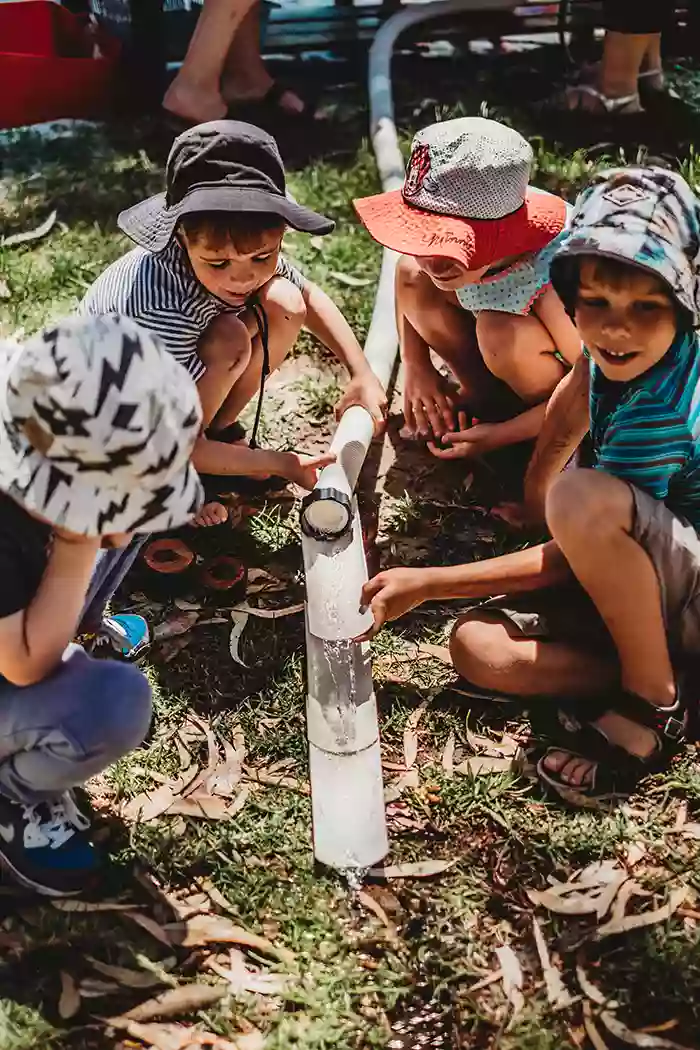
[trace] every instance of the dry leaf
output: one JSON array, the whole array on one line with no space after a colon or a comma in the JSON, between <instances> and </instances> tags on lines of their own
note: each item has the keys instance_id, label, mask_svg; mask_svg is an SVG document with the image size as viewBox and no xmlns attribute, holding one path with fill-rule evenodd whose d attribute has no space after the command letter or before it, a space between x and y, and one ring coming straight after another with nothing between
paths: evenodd
<instances>
[{"instance_id":1,"label":"dry leaf","mask_svg":"<svg viewBox=\"0 0 700 1050\"><path fill-rule=\"evenodd\" d=\"M167 815L181 815L196 819L220 820L230 817L230 806L227 799L199 792L176 800L167 811Z\"/></svg>"},{"instance_id":2,"label":"dry leaf","mask_svg":"<svg viewBox=\"0 0 700 1050\"><path fill-rule=\"evenodd\" d=\"M138 795L122 808L121 813L122 818L127 821L144 823L153 820L167 812L174 801L175 797L173 789L175 785L173 781L159 786L154 792L147 791Z\"/></svg>"},{"instance_id":3,"label":"dry leaf","mask_svg":"<svg viewBox=\"0 0 700 1050\"><path fill-rule=\"evenodd\" d=\"M294 958L293 954L286 949L275 946L269 940L246 930L242 927L234 924L227 918L211 914L194 916L183 923L169 924L164 927L165 935L170 938L171 944L183 947L194 947L214 943L232 943L242 945L279 959L284 962L291 962Z\"/></svg>"},{"instance_id":4,"label":"dry leaf","mask_svg":"<svg viewBox=\"0 0 700 1050\"><path fill-rule=\"evenodd\" d=\"M329 270L327 274L340 283L352 288L360 288L369 286L374 283L372 278L359 278L341 271Z\"/></svg>"},{"instance_id":5,"label":"dry leaf","mask_svg":"<svg viewBox=\"0 0 700 1050\"><path fill-rule=\"evenodd\" d=\"M162 979L154 973L141 970L137 970L104 963L88 955L86 959L97 972L116 981L121 985L132 988L149 988L163 984Z\"/></svg>"},{"instance_id":6,"label":"dry leaf","mask_svg":"<svg viewBox=\"0 0 700 1050\"><path fill-rule=\"evenodd\" d=\"M232 612L232 619L234 611L242 612L257 617L269 619L275 619L299 613L304 611L304 602L298 603L282 608L270 609L256 608L251 606L246 601L236 606Z\"/></svg>"},{"instance_id":7,"label":"dry leaf","mask_svg":"<svg viewBox=\"0 0 700 1050\"><path fill-rule=\"evenodd\" d=\"M209 968L227 981L231 990L238 993L247 991L262 995L277 996L282 994L287 990L289 983L289 978L283 975L262 972L249 969L243 955L240 951L232 949L229 955L229 968L225 967L213 960L208 962Z\"/></svg>"},{"instance_id":8,"label":"dry leaf","mask_svg":"<svg viewBox=\"0 0 700 1050\"><path fill-rule=\"evenodd\" d=\"M700 839L700 823L691 823L684 824L682 831L682 837L696 840Z\"/></svg>"},{"instance_id":9,"label":"dry leaf","mask_svg":"<svg viewBox=\"0 0 700 1050\"><path fill-rule=\"evenodd\" d=\"M427 708L427 701L418 706L408 717L404 731L403 740L404 761L407 770L410 770L416 761L418 753L418 737L417 732L418 726Z\"/></svg>"},{"instance_id":10,"label":"dry leaf","mask_svg":"<svg viewBox=\"0 0 700 1050\"><path fill-rule=\"evenodd\" d=\"M241 638L247 624L249 617L247 612L232 610L231 615L233 626L230 634L229 645L230 654L233 660L245 669L248 665L243 660L240 655L240 648Z\"/></svg>"},{"instance_id":11,"label":"dry leaf","mask_svg":"<svg viewBox=\"0 0 700 1050\"><path fill-rule=\"evenodd\" d=\"M130 919L151 935L155 939L168 947L172 947L172 942L163 928L154 920L147 916L135 911L125 912L125 917Z\"/></svg>"},{"instance_id":12,"label":"dry leaf","mask_svg":"<svg viewBox=\"0 0 700 1050\"><path fill-rule=\"evenodd\" d=\"M442 756L442 765L444 772L445 779L452 779L454 770L455 732L451 731L448 737Z\"/></svg>"},{"instance_id":13,"label":"dry leaf","mask_svg":"<svg viewBox=\"0 0 700 1050\"><path fill-rule=\"evenodd\" d=\"M511 760L507 758L498 758L486 756L477 756L466 759L455 768L455 772L465 775L475 776L489 774L496 774L508 772L513 769L513 764Z\"/></svg>"},{"instance_id":14,"label":"dry leaf","mask_svg":"<svg viewBox=\"0 0 700 1050\"><path fill-rule=\"evenodd\" d=\"M668 920L685 900L687 893L687 887L681 886L672 892L667 903L661 907L645 913L612 920L603 926L599 927L595 933L596 939L601 939L605 937L656 924Z\"/></svg>"},{"instance_id":15,"label":"dry leaf","mask_svg":"<svg viewBox=\"0 0 700 1050\"><path fill-rule=\"evenodd\" d=\"M160 641L183 635L190 631L192 627L196 624L200 614L194 610L189 610L175 614L156 626L153 631L153 637L155 641Z\"/></svg>"},{"instance_id":16,"label":"dry leaf","mask_svg":"<svg viewBox=\"0 0 700 1050\"><path fill-rule=\"evenodd\" d=\"M409 862L390 866L370 868L369 874L373 877L387 879L416 878L426 878L441 874L453 867L456 862L455 860L442 860L437 859L415 862Z\"/></svg>"},{"instance_id":17,"label":"dry leaf","mask_svg":"<svg viewBox=\"0 0 700 1050\"><path fill-rule=\"evenodd\" d=\"M575 915L595 914L600 920L606 914L619 890L628 877L626 872L616 867L614 862L606 862L596 865L592 865L579 875L565 883L555 883L544 891L528 890L527 895L532 902L558 914Z\"/></svg>"},{"instance_id":18,"label":"dry leaf","mask_svg":"<svg viewBox=\"0 0 700 1050\"><path fill-rule=\"evenodd\" d=\"M517 740L505 734L504 733L500 742L488 737L472 733L467 726L465 732L467 741L472 749L476 754L486 754L494 756L511 757L516 755L520 746Z\"/></svg>"},{"instance_id":19,"label":"dry leaf","mask_svg":"<svg viewBox=\"0 0 700 1050\"><path fill-rule=\"evenodd\" d=\"M58 1005L58 1011L59 1015L63 1020L67 1020L75 1016L80 1009L81 997L73 977L64 970L60 971L61 987L61 993Z\"/></svg>"},{"instance_id":20,"label":"dry leaf","mask_svg":"<svg viewBox=\"0 0 700 1050\"><path fill-rule=\"evenodd\" d=\"M182 635L164 640L159 648L158 654L162 662L166 664L171 662L189 645L190 639L187 635Z\"/></svg>"},{"instance_id":21,"label":"dry leaf","mask_svg":"<svg viewBox=\"0 0 700 1050\"><path fill-rule=\"evenodd\" d=\"M420 778L418 769L413 768L403 774L386 787L384 794L385 805L395 801L407 790L417 790L420 785Z\"/></svg>"},{"instance_id":22,"label":"dry leaf","mask_svg":"<svg viewBox=\"0 0 700 1050\"><path fill-rule=\"evenodd\" d=\"M377 917L387 930L388 939L393 943L398 942L398 936L396 927L387 914L379 902L374 899L370 894L361 890L356 893L356 898L364 907L370 911Z\"/></svg>"},{"instance_id":23,"label":"dry leaf","mask_svg":"<svg viewBox=\"0 0 700 1050\"><path fill-rule=\"evenodd\" d=\"M134 904L129 904L113 901L91 902L69 899L51 900L52 906L59 911L81 913L120 911L127 913L133 912L134 908Z\"/></svg>"},{"instance_id":24,"label":"dry leaf","mask_svg":"<svg viewBox=\"0 0 700 1050\"><path fill-rule=\"evenodd\" d=\"M536 917L533 917L533 933L538 954L544 977L548 1001L556 1011L571 1006L572 998L564 984L559 970L552 965L547 946L539 923Z\"/></svg>"},{"instance_id":25,"label":"dry leaf","mask_svg":"<svg viewBox=\"0 0 700 1050\"><path fill-rule=\"evenodd\" d=\"M647 1050L692 1050L690 1048L656 1035L630 1029L621 1022L614 1013L607 1011L601 1011L600 1020L605 1027L614 1037L627 1044Z\"/></svg>"},{"instance_id":26,"label":"dry leaf","mask_svg":"<svg viewBox=\"0 0 700 1050\"><path fill-rule=\"evenodd\" d=\"M584 968L584 957L582 952L579 952L576 963L576 975L579 986L586 997L600 1006L607 1006L611 1009L617 1009L620 1005L616 1000L608 999L602 991L590 981Z\"/></svg>"},{"instance_id":27,"label":"dry leaf","mask_svg":"<svg viewBox=\"0 0 700 1050\"><path fill-rule=\"evenodd\" d=\"M522 970L517 956L511 947L506 944L496 949L495 953L498 958L502 972L502 980L504 993L513 1007L513 1019L519 1014L524 1005L524 997L522 993L523 981Z\"/></svg>"},{"instance_id":28,"label":"dry leaf","mask_svg":"<svg viewBox=\"0 0 700 1050\"><path fill-rule=\"evenodd\" d=\"M625 916L626 907L630 899L634 896L646 897L651 896L650 891L644 890L642 886L633 879L630 879L621 886L614 903L611 915L612 922L623 920Z\"/></svg>"},{"instance_id":29,"label":"dry leaf","mask_svg":"<svg viewBox=\"0 0 700 1050\"><path fill-rule=\"evenodd\" d=\"M608 1050L607 1045L598 1031L593 1020L592 1011L589 1001L584 1001L583 1006L583 1021L585 1030L594 1050Z\"/></svg>"},{"instance_id":30,"label":"dry leaf","mask_svg":"<svg viewBox=\"0 0 700 1050\"><path fill-rule=\"evenodd\" d=\"M270 786L287 788L308 795L310 794L310 787L307 783L303 783L295 778L282 775L271 774L266 769L257 769L249 767L245 767L245 776L253 782Z\"/></svg>"},{"instance_id":31,"label":"dry leaf","mask_svg":"<svg viewBox=\"0 0 700 1050\"><path fill-rule=\"evenodd\" d=\"M16 246L35 241L44 237L52 230L56 223L57 219L57 212L54 210L43 223L31 230L25 231L5 237L0 238L0 245L4 248Z\"/></svg>"},{"instance_id":32,"label":"dry leaf","mask_svg":"<svg viewBox=\"0 0 700 1050\"><path fill-rule=\"evenodd\" d=\"M117 1018L110 1018L107 1023L114 1024L119 1020L129 1020L143 1022L158 1018L184 1015L212 1005L228 994L226 986L202 984L188 984L169 989L158 996L148 1000Z\"/></svg>"},{"instance_id":33,"label":"dry leaf","mask_svg":"<svg viewBox=\"0 0 700 1050\"><path fill-rule=\"evenodd\" d=\"M213 903L230 914L238 916L238 910L224 896L210 880L206 879L199 879L197 884Z\"/></svg>"},{"instance_id":34,"label":"dry leaf","mask_svg":"<svg viewBox=\"0 0 700 1050\"><path fill-rule=\"evenodd\" d=\"M246 1037L244 1036L235 1043L214 1034L202 1031L193 1027L176 1024L142 1024L134 1020L111 1019L112 1026L122 1029L132 1038L137 1039L148 1046L152 1050L193 1050L197 1047L209 1047L213 1050L256 1050L253 1046L247 1047L243 1041Z\"/></svg>"},{"instance_id":35,"label":"dry leaf","mask_svg":"<svg viewBox=\"0 0 700 1050\"><path fill-rule=\"evenodd\" d=\"M103 981L92 978L86 978L81 981L78 989L82 998L100 998L108 995L120 993L121 989L119 984L112 982Z\"/></svg>"},{"instance_id":36,"label":"dry leaf","mask_svg":"<svg viewBox=\"0 0 700 1050\"><path fill-rule=\"evenodd\" d=\"M500 967L496 970L466 989L466 994L472 994L492 984L502 980L503 972Z\"/></svg>"}]
</instances>

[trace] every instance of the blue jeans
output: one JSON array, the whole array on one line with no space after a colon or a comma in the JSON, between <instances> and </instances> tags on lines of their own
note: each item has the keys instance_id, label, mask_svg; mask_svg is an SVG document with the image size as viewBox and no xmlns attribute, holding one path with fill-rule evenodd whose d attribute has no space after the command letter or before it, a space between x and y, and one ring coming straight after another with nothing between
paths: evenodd
<instances>
[{"instance_id":1,"label":"blue jeans","mask_svg":"<svg viewBox=\"0 0 700 1050\"><path fill-rule=\"evenodd\" d=\"M0 793L15 801L30 804L51 799L84 782L139 745L147 733L151 718L151 689L146 677L135 666L117 661L91 658L78 645L70 645L65 653L61 665L42 681L22 688L0 678ZM143 539L139 538L125 549L100 551L84 606L81 630L94 629L99 622L105 606L135 559Z\"/></svg>"}]
</instances>

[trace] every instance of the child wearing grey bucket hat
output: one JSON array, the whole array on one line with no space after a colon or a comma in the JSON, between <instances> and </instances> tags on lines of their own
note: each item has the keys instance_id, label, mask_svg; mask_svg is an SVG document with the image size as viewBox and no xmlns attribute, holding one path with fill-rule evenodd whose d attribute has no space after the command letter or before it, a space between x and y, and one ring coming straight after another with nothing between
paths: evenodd
<instances>
[{"instance_id":1,"label":"child wearing grey bucket hat","mask_svg":"<svg viewBox=\"0 0 700 1050\"><path fill-rule=\"evenodd\" d=\"M700 202L680 174L654 167L606 172L578 199L568 234L552 263L552 281L579 329L586 353L554 394L529 478L552 538L548 543L469 566L417 570L390 570L371 581L363 597L374 606L376 627L427 599L498 597L459 620L450 642L455 668L470 679L465 686L483 697L547 698L556 715L548 727L556 744L543 755L537 767L541 783L569 803L590 808L606 807L628 795L646 775L665 766L686 738L690 720L696 722L698 704L691 675L700 652L700 360L698 276L700 261ZM563 468L587 432L593 447L592 469Z\"/></svg>"},{"instance_id":2,"label":"child wearing grey bucket hat","mask_svg":"<svg viewBox=\"0 0 700 1050\"><path fill-rule=\"evenodd\" d=\"M73 642L85 623L98 621L113 591L135 557L131 535L182 525L199 512L203 489L189 460L201 427L201 410L194 381L157 341L131 321L112 316L62 322L20 346L0 344L0 626L0 865L24 886L46 895L65 896L88 889L99 869L89 832L90 822L78 808L72 791L141 742L150 723L150 688L144 675L132 664L93 658Z\"/></svg>"},{"instance_id":3,"label":"child wearing grey bucket hat","mask_svg":"<svg viewBox=\"0 0 700 1050\"><path fill-rule=\"evenodd\" d=\"M362 403L380 425L386 404L384 393L343 315L325 292L302 275L281 253L282 237L288 228L314 235L330 234L335 223L293 200L287 189L284 168L274 139L263 130L243 122L224 120L201 124L176 138L166 165L166 190L122 212L117 222L138 246L109 267L86 294L80 309L85 314L117 312L134 318L141 326L159 335L172 355L186 367L196 381L202 402L205 431L195 449L194 461L212 498L196 522L204 526L225 521L226 508L214 498L218 494L252 487L251 482L272 476L293 481L307 489L314 487L318 469L330 461L327 456L308 458L294 453L257 448L257 421L248 443L238 421L239 414L257 393L259 414L266 378L283 363L304 324L346 366L351 378L336 408L339 415L350 405Z\"/></svg>"}]
</instances>

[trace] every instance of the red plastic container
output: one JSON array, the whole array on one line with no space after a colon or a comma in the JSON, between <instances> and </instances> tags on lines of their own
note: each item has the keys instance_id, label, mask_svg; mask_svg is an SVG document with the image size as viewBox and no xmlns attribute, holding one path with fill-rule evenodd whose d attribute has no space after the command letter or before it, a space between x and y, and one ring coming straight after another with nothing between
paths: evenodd
<instances>
[{"instance_id":1,"label":"red plastic container","mask_svg":"<svg viewBox=\"0 0 700 1050\"><path fill-rule=\"evenodd\" d=\"M50 0L20 0L20 2L0 2L0 129L64 118L92 118L104 115L109 108L121 46L119 42L85 17L75 15Z\"/></svg>"}]
</instances>

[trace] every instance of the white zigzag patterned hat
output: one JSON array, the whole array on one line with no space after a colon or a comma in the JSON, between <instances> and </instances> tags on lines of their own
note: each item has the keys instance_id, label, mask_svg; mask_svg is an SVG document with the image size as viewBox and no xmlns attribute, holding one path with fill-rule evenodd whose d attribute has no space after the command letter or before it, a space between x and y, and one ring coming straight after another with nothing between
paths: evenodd
<instances>
[{"instance_id":1,"label":"white zigzag patterned hat","mask_svg":"<svg viewBox=\"0 0 700 1050\"><path fill-rule=\"evenodd\" d=\"M110 315L62 321L19 347L7 345L0 348L0 489L53 525L83 535L162 531L188 522L201 506L203 489L189 459L201 427L201 409L196 387L185 369L157 341L131 320Z\"/></svg>"}]
</instances>

